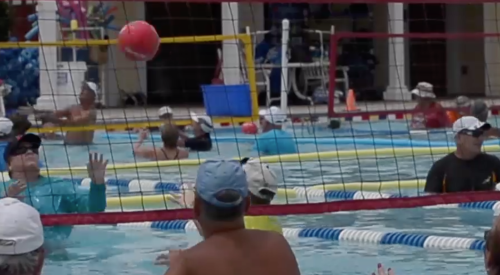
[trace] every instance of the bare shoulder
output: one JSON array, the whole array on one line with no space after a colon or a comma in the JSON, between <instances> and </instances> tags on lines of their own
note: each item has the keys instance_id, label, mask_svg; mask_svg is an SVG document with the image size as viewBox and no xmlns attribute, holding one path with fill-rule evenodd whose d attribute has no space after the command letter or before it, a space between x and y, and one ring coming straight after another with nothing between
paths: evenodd
<instances>
[{"instance_id":1,"label":"bare shoulder","mask_svg":"<svg viewBox=\"0 0 500 275\"><path fill-rule=\"evenodd\" d=\"M290 247L289 243L288 242L284 237L283 235L276 232L270 231L254 230L255 234L257 234L260 239L262 239L264 244L267 244L267 246L274 247L274 246L281 247Z\"/></svg>"},{"instance_id":2,"label":"bare shoulder","mask_svg":"<svg viewBox=\"0 0 500 275\"><path fill-rule=\"evenodd\" d=\"M179 149L179 154L178 158L181 159L187 158L189 157L189 153L188 151L183 149Z\"/></svg>"}]
</instances>

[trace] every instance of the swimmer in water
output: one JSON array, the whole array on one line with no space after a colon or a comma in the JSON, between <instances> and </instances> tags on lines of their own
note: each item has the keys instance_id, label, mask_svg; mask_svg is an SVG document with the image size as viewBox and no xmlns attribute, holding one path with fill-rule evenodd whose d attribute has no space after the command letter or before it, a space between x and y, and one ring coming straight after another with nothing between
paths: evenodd
<instances>
[{"instance_id":1,"label":"swimmer in water","mask_svg":"<svg viewBox=\"0 0 500 275\"><path fill-rule=\"evenodd\" d=\"M245 172L247 180L251 205L263 206L264 205L270 205L278 192L278 180L276 175L270 168L268 164L262 162L258 159L250 158L243 158L240 162ZM275 217L267 216L245 216L244 219L246 228L251 229L273 231L282 234L282 228L280 223ZM194 204L195 194L191 185L187 184L182 186L183 192L179 195L174 196L175 202L186 208L192 208Z\"/></svg>"},{"instance_id":2,"label":"swimmer in water","mask_svg":"<svg viewBox=\"0 0 500 275\"><path fill-rule=\"evenodd\" d=\"M194 217L199 224L204 240L192 247L184 250L170 250L168 255L162 255L157 260L157 264L164 264L168 260L169 268L165 275L203 275L207 274L230 275L299 275L300 272L297 261L289 244L282 234L270 231L245 229L244 216L250 206L250 202L247 179L243 169L238 161L223 161L208 161L200 165L196 179L194 207Z\"/></svg>"},{"instance_id":3,"label":"swimmer in water","mask_svg":"<svg viewBox=\"0 0 500 275\"><path fill-rule=\"evenodd\" d=\"M41 140L37 135L31 134L26 134L17 140L13 140L6 146L3 157L8 167L8 172L11 180L4 182L0 189L0 197L4 196L21 198L22 201L32 206L42 214L96 213L105 211L106 205L106 195L105 176L107 160L103 160L103 156L98 154L89 154L88 175L91 179L90 189L81 189L75 185L71 179L42 176L40 172L39 157L39 151L41 144ZM72 226L58 226L46 231L46 238L67 238L72 232Z\"/></svg>"},{"instance_id":4,"label":"swimmer in water","mask_svg":"<svg viewBox=\"0 0 500 275\"><path fill-rule=\"evenodd\" d=\"M417 103L412 118L411 127L414 129L422 129L443 128L448 126L449 122L448 116L442 106L436 101L436 97L433 91L433 85L429 83L425 82L419 82L416 88L410 92L416 97Z\"/></svg>"},{"instance_id":5,"label":"swimmer in water","mask_svg":"<svg viewBox=\"0 0 500 275\"><path fill-rule=\"evenodd\" d=\"M456 110L450 110L446 112L449 119L450 123L453 123L462 117L470 114L470 111L471 101L468 97L464 96L460 96L456 98L455 103Z\"/></svg>"},{"instance_id":6,"label":"swimmer in water","mask_svg":"<svg viewBox=\"0 0 500 275\"><path fill-rule=\"evenodd\" d=\"M184 159L189 157L189 152L185 150L178 148L177 144L179 137L179 131L174 125L166 124L161 127L161 138L163 143L163 147L143 147L142 145L144 141L148 136L148 132L146 130L142 130L139 134L139 139L134 145L134 154L141 157L147 158L153 160L175 160Z\"/></svg>"},{"instance_id":7,"label":"swimmer in water","mask_svg":"<svg viewBox=\"0 0 500 275\"><path fill-rule=\"evenodd\" d=\"M97 84L90 82L84 82L81 88L81 92L79 98L80 104L74 105L66 109L52 112L40 111L35 111L36 117L47 124L43 127L55 126L53 125L62 127L67 126L87 126L95 124L97 117L95 106L99 94L99 90ZM67 132L64 137L64 143L68 145L87 145L92 144L94 136L94 130L87 131L75 131Z\"/></svg>"},{"instance_id":8,"label":"swimmer in water","mask_svg":"<svg viewBox=\"0 0 500 275\"><path fill-rule=\"evenodd\" d=\"M482 100L477 99L479 100L473 100L470 105L470 115L475 117L480 121L482 122L486 122L489 116L489 110L490 110L486 103ZM486 132L486 136L489 137L495 137L499 138L500 136L500 130L496 127L492 127L487 131Z\"/></svg>"}]
</instances>

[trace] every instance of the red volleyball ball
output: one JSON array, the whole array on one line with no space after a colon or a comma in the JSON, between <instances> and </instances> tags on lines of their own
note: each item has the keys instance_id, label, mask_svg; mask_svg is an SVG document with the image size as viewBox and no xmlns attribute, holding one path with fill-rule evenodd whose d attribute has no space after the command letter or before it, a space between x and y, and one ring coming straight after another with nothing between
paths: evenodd
<instances>
[{"instance_id":1,"label":"red volleyball ball","mask_svg":"<svg viewBox=\"0 0 500 275\"><path fill-rule=\"evenodd\" d=\"M255 123L249 122L247 122L242 125L242 132L245 134L257 134L258 130L258 128Z\"/></svg>"},{"instance_id":2,"label":"red volleyball ball","mask_svg":"<svg viewBox=\"0 0 500 275\"><path fill-rule=\"evenodd\" d=\"M158 50L160 43L160 39L154 27L146 22L144 21L134 21L124 26L121 30L118 36L118 41L119 49L125 54L128 59L135 61L148 61L154 58Z\"/></svg>"}]
</instances>

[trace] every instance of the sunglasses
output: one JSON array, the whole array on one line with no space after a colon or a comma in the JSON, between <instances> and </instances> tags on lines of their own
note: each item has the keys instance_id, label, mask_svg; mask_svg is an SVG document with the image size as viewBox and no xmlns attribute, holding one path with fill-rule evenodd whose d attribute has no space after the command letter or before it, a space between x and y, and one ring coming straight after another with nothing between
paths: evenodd
<instances>
[{"instance_id":1,"label":"sunglasses","mask_svg":"<svg viewBox=\"0 0 500 275\"><path fill-rule=\"evenodd\" d=\"M13 150L11 154L12 156L16 156L25 154L29 151L33 152L33 153L38 155L39 153L39 148L31 146L21 146L19 147L18 147L14 150Z\"/></svg>"},{"instance_id":2,"label":"sunglasses","mask_svg":"<svg viewBox=\"0 0 500 275\"><path fill-rule=\"evenodd\" d=\"M461 134L467 135L472 137L477 138L481 137L484 133L484 131L480 129L476 129L478 130L463 130L458 133Z\"/></svg>"}]
</instances>

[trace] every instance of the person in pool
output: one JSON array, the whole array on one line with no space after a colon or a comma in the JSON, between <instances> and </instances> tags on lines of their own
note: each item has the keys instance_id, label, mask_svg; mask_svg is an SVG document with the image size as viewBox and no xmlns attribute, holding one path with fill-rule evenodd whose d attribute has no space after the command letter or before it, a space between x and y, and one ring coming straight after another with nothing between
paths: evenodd
<instances>
[{"instance_id":1,"label":"person in pool","mask_svg":"<svg viewBox=\"0 0 500 275\"><path fill-rule=\"evenodd\" d=\"M419 82L416 88L410 92L416 97L417 103L414 109L414 113L412 117L411 128L416 130L427 129L442 128L446 127L450 124L448 116L441 104L436 101L436 97L433 91L433 85L429 83L425 82Z\"/></svg>"},{"instance_id":2,"label":"person in pool","mask_svg":"<svg viewBox=\"0 0 500 275\"><path fill-rule=\"evenodd\" d=\"M142 146L143 142L148 136L148 131L142 130L139 134L139 139L134 145L134 153L138 156L153 160L175 160L184 159L189 157L189 152L185 150L178 148L177 144L179 137L179 131L175 125L170 124L166 124L161 127L161 138L163 143L163 147L146 147Z\"/></svg>"},{"instance_id":3,"label":"person in pool","mask_svg":"<svg viewBox=\"0 0 500 275\"><path fill-rule=\"evenodd\" d=\"M54 112L50 111L35 111L36 117L47 124L43 127L63 126L85 126L94 125L96 122L97 116L95 108L99 93L99 87L93 82L83 82L79 99L80 103L63 110L59 110ZM66 133L64 137L64 143L70 145L87 145L92 144L94 137L94 133L93 129L88 131L71 131Z\"/></svg>"},{"instance_id":4,"label":"person in pool","mask_svg":"<svg viewBox=\"0 0 500 275\"><path fill-rule=\"evenodd\" d=\"M487 154L482 152L481 148L486 136L485 132L492 128L490 124L479 121L477 118L470 116L465 116L456 121L453 125L453 131L455 135L455 140L457 148L455 152L451 153L434 163L428 173L425 186L424 191L428 193L442 193L495 190L495 186L500 180L500 160L497 156Z\"/></svg>"},{"instance_id":5,"label":"person in pool","mask_svg":"<svg viewBox=\"0 0 500 275\"><path fill-rule=\"evenodd\" d=\"M240 162L246 175L250 200L251 205L262 206L271 204L278 191L278 181L276 175L266 163L262 163L259 159L249 158L243 158ZM282 228L280 223L275 217L267 216L244 216L245 228L250 229L273 231L282 234ZM184 184L182 188L183 192L179 195L174 196L175 202L186 208L192 208L194 205L195 196L194 189L190 184ZM197 223L196 223L198 230L202 230Z\"/></svg>"},{"instance_id":6,"label":"person in pool","mask_svg":"<svg viewBox=\"0 0 500 275\"><path fill-rule=\"evenodd\" d=\"M297 261L289 244L282 234L270 231L245 229L244 216L250 205L249 190L245 172L238 161L223 161L207 161L199 166L196 180L194 206L194 216L200 226L201 232L204 240L192 247L184 250L170 250L168 255L162 255L156 261L169 261L169 268L165 275L198 275L207 274L230 275L299 275L300 272Z\"/></svg>"},{"instance_id":7,"label":"person in pool","mask_svg":"<svg viewBox=\"0 0 500 275\"><path fill-rule=\"evenodd\" d=\"M167 106L166 106L159 108L158 113L159 119L165 124L171 124L173 121L173 112L171 108Z\"/></svg>"},{"instance_id":8,"label":"person in pool","mask_svg":"<svg viewBox=\"0 0 500 275\"><path fill-rule=\"evenodd\" d=\"M213 126L212 121L209 116L197 115L195 113L191 113L192 126L194 134L194 137L190 137L183 132L180 132L180 138L177 143L179 147L189 148L190 150L197 151L210 151L212 148L212 144L210 134L213 130Z\"/></svg>"},{"instance_id":9,"label":"person in pool","mask_svg":"<svg viewBox=\"0 0 500 275\"><path fill-rule=\"evenodd\" d=\"M446 112L449 119L449 122L452 124L463 116L466 116L470 114L471 102L471 101L468 97L464 96L460 96L455 99L455 104L456 110L450 110Z\"/></svg>"},{"instance_id":10,"label":"person in pool","mask_svg":"<svg viewBox=\"0 0 500 275\"><path fill-rule=\"evenodd\" d=\"M15 125L10 119L4 117L0 119L0 156L3 155L7 147L10 142L19 138L18 134L23 132L27 125L20 125L25 123L25 121L21 121L24 123L20 123L17 120ZM8 171L8 166L4 159L0 157L0 172L4 172ZM43 163L39 160L39 166L43 168Z\"/></svg>"},{"instance_id":11,"label":"person in pool","mask_svg":"<svg viewBox=\"0 0 500 275\"><path fill-rule=\"evenodd\" d=\"M3 240L0 244L0 274L5 275L40 275L44 264L45 256L43 226L41 220L40 213L31 206L24 203L14 198L2 198L0 201L0 240Z\"/></svg>"},{"instance_id":12,"label":"person in pool","mask_svg":"<svg viewBox=\"0 0 500 275\"><path fill-rule=\"evenodd\" d=\"M485 123L488 119L490 110L488 106L484 101L479 99L470 101L466 97L462 96L457 99L457 107L461 106L459 115L456 117L468 116L472 116L476 118L480 121ZM500 138L500 129L492 126L489 130L485 131L485 137L495 137ZM459 104L459 99L461 99L461 104Z\"/></svg>"},{"instance_id":13,"label":"person in pool","mask_svg":"<svg viewBox=\"0 0 500 275\"><path fill-rule=\"evenodd\" d=\"M81 189L74 184L72 180L60 178L42 176L40 173L39 158L39 149L41 145L41 140L38 135L31 134L27 134L16 140L11 141L5 149L4 155L4 159L8 166L8 172L11 180L3 183L3 188L0 188L0 196L15 197L32 206L42 214L94 213L103 212L106 207L106 196L105 175L107 164L107 160L103 160L103 156L98 154L89 154L88 175L91 179L90 190ZM66 239L72 232L72 226L57 226L59 227L46 228L45 235L48 238Z\"/></svg>"},{"instance_id":14,"label":"person in pool","mask_svg":"<svg viewBox=\"0 0 500 275\"><path fill-rule=\"evenodd\" d=\"M281 109L273 106L269 109L258 112L260 116L259 123L262 133L262 134L258 136L254 147L254 151L258 152L260 156L271 155L292 154L297 153L297 148L293 136L289 133L283 130L283 126L287 120L287 116L283 113Z\"/></svg>"}]
</instances>

